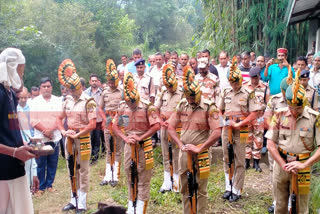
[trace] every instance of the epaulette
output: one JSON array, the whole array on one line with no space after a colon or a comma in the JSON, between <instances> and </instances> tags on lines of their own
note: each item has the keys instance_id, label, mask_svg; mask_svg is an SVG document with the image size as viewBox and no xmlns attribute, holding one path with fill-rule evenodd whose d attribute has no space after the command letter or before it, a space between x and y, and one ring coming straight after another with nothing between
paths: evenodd
<instances>
[{"instance_id":1,"label":"epaulette","mask_svg":"<svg viewBox=\"0 0 320 214\"><path fill-rule=\"evenodd\" d=\"M284 108L280 108L276 110L275 109L275 113L285 112L289 111L289 108L287 107L282 107Z\"/></svg>"},{"instance_id":2,"label":"epaulette","mask_svg":"<svg viewBox=\"0 0 320 214\"><path fill-rule=\"evenodd\" d=\"M180 108L181 105L185 105L189 103L188 102L186 98L182 98L184 99L181 99L179 103L177 104L176 109Z\"/></svg>"},{"instance_id":3,"label":"epaulette","mask_svg":"<svg viewBox=\"0 0 320 214\"><path fill-rule=\"evenodd\" d=\"M213 105L214 103L215 102L207 99L205 99L204 98L203 103L208 105L209 106Z\"/></svg>"},{"instance_id":4,"label":"epaulette","mask_svg":"<svg viewBox=\"0 0 320 214\"><path fill-rule=\"evenodd\" d=\"M74 98L70 95L67 95L65 98L65 100L72 100Z\"/></svg>"},{"instance_id":5,"label":"epaulette","mask_svg":"<svg viewBox=\"0 0 320 214\"><path fill-rule=\"evenodd\" d=\"M306 106L305 108L309 108L307 110L309 111L307 112L315 116L318 116L320 113L316 111L311 108Z\"/></svg>"},{"instance_id":6,"label":"epaulette","mask_svg":"<svg viewBox=\"0 0 320 214\"><path fill-rule=\"evenodd\" d=\"M143 104L149 106L153 104L149 101L142 98L140 98L140 100Z\"/></svg>"},{"instance_id":7,"label":"epaulette","mask_svg":"<svg viewBox=\"0 0 320 214\"><path fill-rule=\"evenodd\" d=\"M228 87L224 88L224 89L222 93L224 94L222 94L223 96L232 91L232 88L231 87Z\"/></svg>"},{"instance_id":8,"label":"epaulette","mask_svg":"<svg viewBox=\"0 0 320 214\"><path fill-rule=\"evenodd\" d=\"M273 95L269 98L271 99L276 98L281 98L283 96L282 93L278 93L278 94Z\"/></svg>"}]
</instances>

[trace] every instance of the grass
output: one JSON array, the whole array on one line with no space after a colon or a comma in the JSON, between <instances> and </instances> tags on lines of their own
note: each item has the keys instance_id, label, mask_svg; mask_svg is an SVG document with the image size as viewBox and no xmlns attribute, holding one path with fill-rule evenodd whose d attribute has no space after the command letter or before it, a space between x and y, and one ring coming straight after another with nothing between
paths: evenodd
<instances>
[{"instance_id":1,"label":"grass","mask_svg":"<svg viewBox=\"0 0 320 214\"><path fill-rule=\"evenodd\" d=\"M267 208L272 201L271 196L271 187L269 179L269 172L268 167L264 164L260 164L264 172L258 173L251 169L246 172L246 176L244 192L241 200L234 203L230 203L222 199L221 196L224 191L224 176L222 162L211 165L211 172L208 184L208 213L221 214L226 213L245 214L243 213L256 214L267 213ZM88 204L88 209L87 213L92 213L97 210L97 206L98 202L121 205L126 207L128 194L127 189L127 185L123 167L121 169L121 178L119 184L114 188L108 185L102 187L98 185L104 177L105 169L104 159L99 159L98 163L92 166L90 170L90 187L87 204ZM154 151L155 161L155 165L152 178L150 192L151 197L148 206L148 213L159 213L163 214L172 213L183 213L183 209L180 194L172 193L159 194L158 191L162 183L163 175L163 171L161 150L158 146ZM70 189L68 173L65 160L60 158L54 187L58 191L54 193L50 193L46 192L41 198L33 198L34 201L35 213L38 214L62 213L61 208L68 203L70 199ZM314 177L313 192L313 199L310 204L313 210L319 209L320 198L320 179Z\"/></svg>"}]
</instances>

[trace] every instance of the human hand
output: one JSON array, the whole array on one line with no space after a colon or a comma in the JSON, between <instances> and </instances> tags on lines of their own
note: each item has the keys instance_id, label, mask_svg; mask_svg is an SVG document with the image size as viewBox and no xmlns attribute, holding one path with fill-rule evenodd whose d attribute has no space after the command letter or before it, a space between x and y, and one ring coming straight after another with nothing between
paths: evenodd
<instances>
[{"instance_id":1,"label":"human hand","mask_svg":"<svg viewBox=\"0 0 320 214\"><path fill-rule=\"evenodd\" d=\"M301 170L305 169L308 166L304 165L306 164L298 161L295 161L285 164L285 168L290 171L294 172L296 175L298 171Z\"/></svg>"},{"instance_id":2,"label":"human hand","mask_svg":"<svg viewBox=\"0 0 320 214\"><path fill-rule=\"evenodd\" d=\"M187 144L185 145L184 145L182 150L186 152L189 152L197 154L201 152L200 146L199 148L198 146L191 144Z\"/></svg>"},{"instance_id":3,"label":"human hand","mask_svg":"<svg viewBox=\"0 0 320 214\"><path fill-rule=\"evenodd\" d=\"M47 129L42 132L44 136L50 139L54 138L53 137L53 130L49 129Z\"/></svg>"},{"instance_id":4,"label":"human hand","mask_svg":"<svg viewBox=\"0 0 320 214\"><path fill-rule=\"evenodd\" d=\"M282 64L284 66L288 67L289 65L288 61L284 58Z\"/></svg>"},{"instance_id":5,"label":"human hand","mask_svg":"<svg viewBox=\"0 0 320 214\"><path fill-rule=\"evenodd\" d=\"M33 184L31 190L31 191L33 194L37 192L39 189L39 180L37 176L33 176Z\"/></svg>"},{"instance_id":6,"label":"human hand","mask_svg":"<svg viewBox=\"0 0 320 214\"><path fill-rule=\"evenodd\" d=\"M130 144L136 144L137 141L133 138L131 137L127 137L124 139L125 143Z\"/></svg>"},{"instance_id":7,"label":"human hand","mask_svg":"<svg viewBox=\"0 0 320 214\"><path fill-rule=\"evenodd\" d=\"M18 148L15 148L16 150L14 154L14 157L24 162L32 158L36 158L36 155L31 152L35 149L33 147L29 146L22 146Z\"/></svg>"},{"instance_id":8,"label":"human hand","mask_svg":"<svg viewBox=\"0 0 320 214\"><path fill-rule=\"evenodd\" d=\"M271 58L266 64L266 66L269 66L273 64L273 62L274 58Z\"/></svg>"}]
</instances>

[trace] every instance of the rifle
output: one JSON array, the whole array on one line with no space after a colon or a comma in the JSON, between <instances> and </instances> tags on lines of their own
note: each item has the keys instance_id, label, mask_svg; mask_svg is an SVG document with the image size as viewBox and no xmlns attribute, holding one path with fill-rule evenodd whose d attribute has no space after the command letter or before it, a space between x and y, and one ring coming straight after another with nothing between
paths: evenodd
<instances>
[{"instance_id":1,"label":"rifle","mask_svg":"<svg viewBox=\"0 0 320 214\"><path fill-rule=\"evenodd\" d=\"M188 195L189 200L190 214L196 214L197 212L197 193L198 185L196 181L196 171L194 157L193 159L192 154L188 153L187 155L188 165L188 170L187 175L188 185L189 197Z\"/></svg>"},{"instance_id":2,"label":"rifle","mask_svg":"<svg viewBox=\"0 0 320 214\"><path fill-rule=\"evenodd\" d=\"M112 129L112 122L110 122L109 127L110 134L111 136L109 141L110 145L110 149L109 153L110 157L110 163L112 175L112 177L111 181L114 182L114 172L113 165L115 161L115 157L116 143L116 139L113 134Z\"/></svg>"},{"instance_id":3,"label":"rifle","mask_svg":"<svg viewBox=\"0 0 320 214\"><path fill-rule=\"evenodd\" d=\"M172 147L171 138L169 134L168 135L168 142L169 158L170 174L171 186L172 184L171 189L173 190L177 190L177 186L174 184L173 175L173 158Z\"/></svg>"},{"instance_id":4,"label":"rifle","mask_svg":"<svg viewBox=\"0 0 320 214\"><path fill-rule=\"evenodd\" d=\"M138 146L137 148L136 144L131 144L131 161L130 165L131 173L131 178L132 200L134 209L134 213L136 213L137 194L138 174L137 168L138 158Z\"/></svg>"},{"instance_id":5,"label":"rifle","mask_svg":"<svg viewBox=\"0 0 320 214\"><path fill-rule=\"evenodd\" d=\"M76 205L76 209L78 209L78 200L77 191L76 176L77 158L77 152L75 148L74 147L74 141L68 137L67 140L67 146L66 144L68 155L69 155L67 159L68 163L69 174L70 176L70 181L72 193L73 198L75 198Z\"/></svg>"},{"instance_id":6,"label":"rifle","mask_svg":"<svg viewBox=\"0 0 320 214\"><path fill-rule=\"evenodd\" d=\"M232 127L230 126L228 126L228 141L229 141L227 146L228 152L228 159L229 175L229 181L231 188L231 197L232 195L232 189L233 185L232 181L234 170L234 165L233 161L234 157L233 142L232 137Z\"/></svg>"},{"instance_id":7,"label":"rifle","mask_svg":"<svg viewBox=\"0 0 320 214\"><path fill-rule=\"evenodd\" d=\"M295 214L299 213L298 204L298 200L297 198L298 194L298 190L297 175L293 173L292 174L292 182L291 187L292 191L291 198L292 205L290 209L290 214Z\"/></svg>"}]
</instances>

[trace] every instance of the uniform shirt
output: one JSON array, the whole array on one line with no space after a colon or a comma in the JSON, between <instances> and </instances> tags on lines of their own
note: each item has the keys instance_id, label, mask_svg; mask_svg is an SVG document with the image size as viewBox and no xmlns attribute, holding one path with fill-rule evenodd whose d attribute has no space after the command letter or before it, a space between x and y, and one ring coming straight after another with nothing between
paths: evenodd
<instances>
[{"instance_id":1,"label":"uniform shirt","mask_svg":"<svg viewBox=\"0 0 320 214\"><path fill-rule=\"evenodd\" d=\"M191 144L198 145L204 143L208 138L211 132L210 131L221 127L219 120L219 111L214 103L201 97L199 105L195 106L189 104L186 98L181 100L176 108L176 112L169 117L169 124L177 124L181 123L182 125L181 135L180 138L183 144Z\"/></svg>"},{"instance_id":2,"label":"uniform shirt","mask_svg":"<svg viewBox=\"0 0 320 214\"><path fill-rule=\"evenodd\" d=\"M91 87L89 87L89 88L85 90L85 93L91 97L94 98L95 101L97 105L99 105L101 97L102 91L102 89L98 88L96 92L92 92ZM98 108L97 109L97 113L96 111L97 116L96 121L97 123L102 121L102 117L99 115Z\"/></svg>"},{"instance_id":3,"label":"uniform shirt","mask_svg":"<svg viewBox=\"0 0 320 214\"><path fill-rule=\"evenodd\" d=\"M0 118L0 144L10 147L18 147L23 146L23 142L21 136L17 114L16 107L18 103L17 102L16 96L13 90L7 91L3 85L4 84L0 84ZM9 180L18 178L25 175L24 163L18 159L8 155L0 154L0 180Z\"/></svg>"},{"instance_id":4,"label":"uniform shirt","mask_svg":"<svg viewBox=\"0 0 320 214\"><path fill-rule=\"evenodd\" d=\"M151 127L153 125L157 123L160 123L160 119L157 114L155 108L151 102L141 99L137 105L136 109L133 110L129 108L125 101L121 101L116 115L113 122L124 129L126 135L132 135L134 134L141 135L148 131Z\"/></svg>"},{"instance_id":5,"label":"uniform shirt","mask_svg":"<svg viewBox=\"0 0 320 214\"><path fill-rule=\"evenodd\" d=\"M248 88L251 91L253 91L255 97L254 101L257 105L261 106L261 110L262 112L264 111L266 107L267 97L269 94L268 88L266 84L260 80L257 86L254 87L251 83L251 81L246 82L243 86Z\"/></svg>"},{"instance_id":6,"label":"uniform shirt","mask_svg":"<svg viewBox=\"0 0 320 214\"><path fill-rule=\"evenodd\" d=\"M312 87L309 84L305 90L306 90L306 96L310 105L311 108L317 111L318 111L319 102L318 95L317 91Z\"/></svg>"},{"instance_id":7,"label":"uniform shirt","mask_svg":"<svg viewBox=\"0 0 320 214\"><path fill-rule=\"evenodd\" d=\"M270 128L266 134L265 137L275 142L278 142L279 147L287 152L298 154L302 154L309 153L315 149L314 141L320 147L320 138L319 127L315 127L317 121L316 117L317 117L319 113L310 108L306 106L301 114L296 120L289 110L288 107L280 109L274 114L272 121L270 125Z\"/></svg>"},{"instance_id":8,"label":"uniform shirt","mask_svg":"<svg viewBox=\"0 0 320 214\"><path fill-rule=\"evenodd\" d=\"M161 118L166 120L171 116L173 112L175 112L177 104L180 102L184 95L183 91L181 87L178 87L174 93L172 95L165 86L161 88L163 89L162 90L161 93L158 95L155 103L155 107L160 110L160 116Z\"/></svg>"},{"instance_id":9,"label":"uniform shirt","mask_svg":"<svg viewBox=\"0 0 320 214\"><path fill-rule=\"evenodd\" d=\"M142 99L146 100L150 100L151 97L155 97L155 87L153 82L153 78L144 73L141 77L137 74L134 75L135 83L139 94Z\"/></svg>"},{"instance_id":10,"label":"uniform shirt","mask_svg":"<svg viewBox=\"0 0 320 214\"><path fill-rule=\"evenodd\" d=\"M206 76L204 78L200 73L195 76L195 79L200 83L200 87L202 94L206 100L207 99L216 102L218 97L220 93L219 82L219 80L217 76L209 72L208 72Z\"/></svg>"},{"instance_id":11,"label":"uniform shirt","mask_svg":"<svg viewBox=\"0 0 320 214\"><path fill-rule=\"evenodd\" d=\"M273 115L278 109L287 107L287 103L285 99L284 98L282 93L278 93L278 94L271 96L268 102L265 110L264 117L268 122L268 124L271 120L271 118Z\"/></svg>"},{"instance_id":12,"label":"uniform shirt","mask_svg":"<svg viewBox=\"0 0 320 214\"><path fill-rule=\"evenodd\" d=\"M89 123L90 120L95 119L96 119L97 116L96 111L96 104L94 100L89 96L83 92L79 98L78 100L74 100L72 96L68 95L62 106L63 106L62 112L60 116L62 118L66 117L68 118L67 125L69 129L75 129L73 130L81 129L85 128Z\"/></svg>"},{"instance_id":13,"label":"uniform shirt","mask_svg":"<svg viewBox=\"0 0 320 214\"><path fill-rule=\"evenodd\" d=\"M262 109L261 105L257 104L256 98L255 97L252 91L242 86L238 91L235 91L231 88L226 88L222 93L218 104L218 108L222 111L225 111L224 115L227 116L233 116L237 115L246 117L249 113L250 112L258 111Z\"/></svg>"},{"instance_id":14,"label":"uniform shirt","mask_svg":"<svg viewBox=\"0 0 320 214\"><path fill-rule=\"evenodd\" d=\"M227 77L227 71L229 70L230 64L228 61L228 65L227 63L226 67L222 67L221 64L219 64L216 66L219 76L220 83L219 84L221 90L222 92L225 88L230 87L231 87Z\"/></svg>"},{"instance_id":15,"label":"uniform shirt","mask_svg":"<svg viewBox=\"0 0 320 214\"><path fill-rule=\"evenodd\" d=\"M288 76L288 69L285 65L281 70L278 64L272 64L274 65L270 65L268 69L268 76L263 78L265 81L269 81L270 95L274 95L280 93L281 91L280 86L282 79ZM293 78L295 77L295 73L292 67L293 77Z\"/></svg>"},{"instance_id":16,"label":"uniform shirt","mask_svg":"<svg viewBox=\"0 0 320 214\"><path fill-rule=\"evenodd\" d=\"M111 111L116 112L120 102L121 101L123 100L123 93L122 88L121 90L119 86L113 91L108 87L104 88L103 92L102 92L100 101L99 106L100 107L106 111Z\"/></svg>"},{"instance_id":17,"label":"uniform shirt","mask_svg":"<svg viewBox=\"0 0 320 214\"><path fill-rule=\"evenodd\" d=\"M45 100L42 95L40 95L33 99L32 104L30 110L30 122L33 128L34 127L39 123L43 125L45 129L54 129L53 134L53 138L51 139L44 137L43 132L35 128L34 129L34 134L35 138L43 138L43 142L58 142L62 137L60 132L57 127L56 120L57 118L60 114L62 110L62 103L60 98L53 95L51 95L51 97L49 101Z\"/></svg>"}]
</instances>

